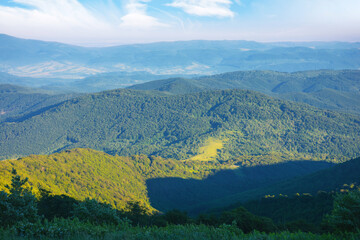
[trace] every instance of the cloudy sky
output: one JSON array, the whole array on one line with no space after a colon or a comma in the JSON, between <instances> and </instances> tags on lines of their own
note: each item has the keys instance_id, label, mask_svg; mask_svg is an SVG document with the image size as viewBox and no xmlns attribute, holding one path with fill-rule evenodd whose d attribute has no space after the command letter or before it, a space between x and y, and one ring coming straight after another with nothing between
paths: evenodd
<instances>
[{"instance_id":1,"label":"cloudy sky","mask_svg":"<svg viewBox=\"0 0 360 240\"><path fill-rule=\"evenodd\" d=\"M211 40L251 40L267 42L276 41L360 41L360 0L121 0L0 0L0 33L8 34L16 37L55 41L87 46L107 46L121 44L182 40L206 39Z\"/></svg>"}]
</instances>

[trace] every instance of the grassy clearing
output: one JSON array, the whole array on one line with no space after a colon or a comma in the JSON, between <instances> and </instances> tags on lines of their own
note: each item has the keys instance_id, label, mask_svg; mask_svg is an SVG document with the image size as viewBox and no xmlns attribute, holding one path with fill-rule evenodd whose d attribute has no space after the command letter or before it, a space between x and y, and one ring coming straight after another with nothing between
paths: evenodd
<instances>
[{"instance_id":1,"label":"grassy clearing","mask_svg":"<svg viewBox=\"0 0 360 240\"><path fill-rule=\"evenodd\" d=\"M197 155L189 159L189 160L200 161L209 161L216 160L216 159L218 156L218 151L222 149L223 147L223 141L219 139L216 139L211 137L206 141L204 146L200 147Z\"/></svg>"}]
</instances>

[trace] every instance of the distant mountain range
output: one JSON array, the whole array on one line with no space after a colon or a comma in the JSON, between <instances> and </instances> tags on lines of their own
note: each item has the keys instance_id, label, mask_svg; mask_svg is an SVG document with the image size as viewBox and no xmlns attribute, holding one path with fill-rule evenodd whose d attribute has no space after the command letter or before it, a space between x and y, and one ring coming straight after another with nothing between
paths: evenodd
<instances>
[{"instance_id":1,"label":"distant mountain range","mask_svg":"<svg viewBox=\"0 0 360 240\"><path fill-rule=\"evenodd\" d=\"M52 42L47 42L15 38L1 33L0 38L0 71L18 76L40 78L40 80L33 79L32 85L37 87L43 78L47 79L48 83L43 82L40 86L51 85L74 84L80 79L87 77L110 72L116 72L123 77L130 72L145 76L152 75L165 75L157 79L169 76L204 75L243 70L270 70L286 72L326 69L360 69L360 43L322 42L294 43L263 43L244 41L202 41L164 42L149 44L140 44L98 48L87 48ZM134 81L125 81L120 77L117 84L112 78L112 85L121 86L138 83ZM91 82L92 86L99 86L95 91L105 90L101 83L103 79L97 83Z\"/></svg>"}]
</instances>

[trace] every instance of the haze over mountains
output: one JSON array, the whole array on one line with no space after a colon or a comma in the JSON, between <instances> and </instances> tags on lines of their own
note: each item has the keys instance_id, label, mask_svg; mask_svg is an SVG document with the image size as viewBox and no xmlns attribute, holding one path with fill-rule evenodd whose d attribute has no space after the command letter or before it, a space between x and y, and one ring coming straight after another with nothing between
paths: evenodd
<instances>
[{"instance_id":1,"label":"haze over mountains","mask_svg":"<svg viewBox=\"0 0 360 240\"><path fill-rule=\"evenodd\" d=\"M243 240L247 239L280 240L323 240L360 239L360 23L360 0L269 1L265 0L99 0L2 0L0 4L0 239L74 239Z\"/></svg>"},{"instance_id":2,"label":"haze over mountains","mask_svg":"<svg viewBox=\"0 0 360 240\"><path fill-rule=\"evenodd\" d=\"M31 185L37 190L39 184L57 194L66 194L77 199L88 197L107 202L117 208L124 208L127 200L141 201L148 209L165 211L177 208L196 214L215 208L222 208L269 194L292 194L299 192L331 191L359 181L358 175L360 146L360 44L335 42L287 43L262 43L242 41L205 41L171 42L131 45L103 48L86 48L50 42L19 39L0 34L0 155L1 189L9 182L11 168L16 167L22 175L29 177ZM346 161L343 165L332 166Z\"/></svg>"},{"instance_id":3,"label":"haze over mountains","mask_svg":"<svg viewBox=\"0 0 360 240\"><path fill-rule=\"evenodd\" d=\"M121 46L100 48L88 48L69 45L59 43L20 39L2 34L0 38L0 71L19 76L47 79L47 83L36 80L26 83L30 86L46 86L71 87L78 84L77 80L98 74L110 72L117 72L110 82L103 79L96 81L100 84L90 83L91 87L87 90L86 81L81 81L83 91L106 90L146 81L169 77L169 75L182 76L191 74L204 75L243 70L270 70L286 72L325 69L360 69L360 43L322 42L298 43L263 43L244 41L203 41L167 42L148 44L125 45ZM12 82L4 82L2 83L22 84L20 80L16 82L13 78ZM148 76L153 74L166 76L158 78Z\"/></svg>"}]
</instances>

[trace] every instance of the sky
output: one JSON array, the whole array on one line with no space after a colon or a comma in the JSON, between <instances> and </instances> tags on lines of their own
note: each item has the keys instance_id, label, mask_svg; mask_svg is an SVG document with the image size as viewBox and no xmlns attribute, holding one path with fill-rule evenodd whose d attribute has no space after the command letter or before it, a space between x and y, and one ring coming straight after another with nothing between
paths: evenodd
<instances>
[{"instance_id":1,"label":"sky","mask_svg":"<svg viewBox=\"0 0 360 240\"><path fill-rule=\"evenodd\" d=\"M339 41L360 42L360 0L160 0L36 0L0 0L0 33L11 35L16 37L60 42L84 46L110 46L122 44L143 43L163 41L198 40L250 40L263 42L294 41Z\"/></svg>"}]
</instances>

